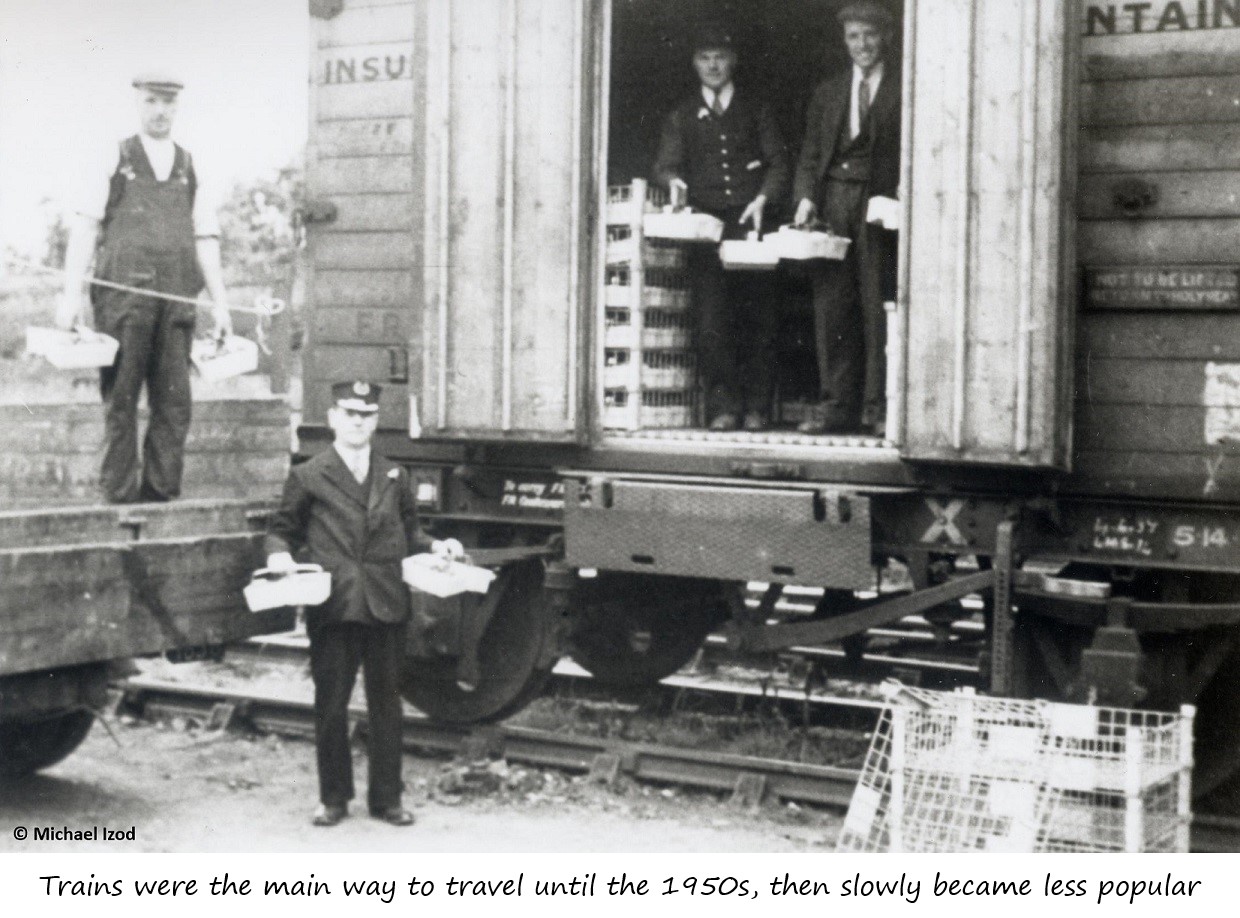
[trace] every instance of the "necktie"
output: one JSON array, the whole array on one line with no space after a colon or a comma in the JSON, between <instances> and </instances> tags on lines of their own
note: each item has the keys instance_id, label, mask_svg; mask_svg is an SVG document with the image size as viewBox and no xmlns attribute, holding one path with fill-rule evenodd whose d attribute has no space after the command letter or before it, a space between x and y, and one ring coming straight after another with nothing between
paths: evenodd
<instances>
[{"instance_id":1,"label":"necktie","mask_svg":"<svg viewBox=\"0 0 1240 918\"><path fill-rule=\"evenodd\" d=\"M357 481L359 485L364 483L368 470L362 461L361 455L355 452L351 458L349 464L350 470Z\"/></svg>"},{"instance_id":2,"label":"necktie","mask_svg":"<svg viewBox=\"0 0 1240 918\"><path fill-rule=\"evenodd\" d=\"M716 117L721 117L725 112L718 93L715 93L712 101L711 110Z\"/></svg>"},{"instance_id":3,"label":"necktie","mask_svg":"<svg viewBox=\"0 0 1240 918\"><path fill-rule=\"evenodd\" d=\"M864 78L858 83L857 102L859 131L864 128L864 124L870 107L870 90L868 78Z\"/></svg>"}]
</instances>

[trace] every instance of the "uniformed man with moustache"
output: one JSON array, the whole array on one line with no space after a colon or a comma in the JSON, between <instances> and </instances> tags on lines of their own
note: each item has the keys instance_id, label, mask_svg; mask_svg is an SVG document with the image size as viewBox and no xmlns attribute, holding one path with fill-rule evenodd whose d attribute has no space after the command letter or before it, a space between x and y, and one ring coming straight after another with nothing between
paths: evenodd
<instances>
[{"instance_id":1,"label":"uniformed man with moustache","mask_svg":"<svg viewBox=\"0 0 1240 918\"><path fill-rule=\"evenodd\" d=\"M838 14L852 67L818 86L808 107L806 131L793 182L797 226L819 221L832 231L853 241L844 261L811 261L820 400L799 430L813 434L863 429L880 436L885 432L886 334L885 298L895 286L895 235L865 221L869 199L876 196L897 197L900 165L901 77L896 63L888 58L894 42L895 21L886 6L873 0L847 4Z\"/></svg>"},{"instance_id":2,"label":"uniformed man with moustache","mask_svg":"<svg viewBox=\"0 0 1240 918\"><path fill-rule=\"evenodd\" d=\"M410 593L401 576L401 560L427 550L451 558L464 557L458 540L432 541L421 532L407 471L373 451L371 446L378 422L380 387L361 380L334 384L328 422L334 433L334 445L291 470L278 511L272 516L266 540L267 568L277 571L292 570L298 562L319 564L332 575L331 594L324 604L306 610L306 622L315 695L315 728L320 804L311 821L317 826L332 827L345 818L354 790L348 731L348 704L360 665L363 670L368 713L369 809L371 816L397 826L411 825L415 817L402 806L400 673L405 647L404 628L410 612Z\"/></svg>"},{"instance_id":3,"label":"uniformed man with moustache","mask_svg":"<svg viewBox=\"0 0 1240 918\"><path fill-rule=\"evenodd\" d=\"M666 117L653 174L659 183L684 195L689 205L724 221L724 239L743 239L748 231L772 223L772 212L782 204L787 189L788 163L786 148L768 104L750 90L733 84L738 59L731 37L718 25L701 28L694 41L692 62L701 86ZM711 430L761 430L766 427L773 386L777 321L768 279L748 272L724 272L715 246L694 245L689 252L690 287L697 323L699 369L707 394L707 416Z\"/></svg>"},{"instance_id":4,"label":"uniformed man with moustache","mask_svg":"<svg viewBox=\"0 0 1240 918\"><path fill-rule=\"evenodd\" d=\"M232 330L220 260L218 198L209 182L203 181L189 152L172 141L171 134L183 82L171 74L153 71L133 79L141 131L100 154L100 161L88 170L70 227L63 290L55 321L63 329L86 324L87 303L93 303L95 329L119 340L120 348L114 365L101 371L101 385L106 414L100 485L109 502L166 501L180 494L184 449L191 418L189 356L196 311L193 305L92 285L87 298L85 281L93 257L97 278L145 291L195 298L205 284L213 303L215 335ZM139 461L136 406L145 383L151 416Z\"/></svg>"}]
</instances>

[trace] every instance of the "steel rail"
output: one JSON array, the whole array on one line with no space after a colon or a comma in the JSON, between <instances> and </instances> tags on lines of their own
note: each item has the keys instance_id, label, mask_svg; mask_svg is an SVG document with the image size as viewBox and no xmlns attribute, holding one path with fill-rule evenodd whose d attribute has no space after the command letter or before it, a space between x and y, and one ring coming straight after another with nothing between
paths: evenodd
<instances>
[{"instance_id":1,"label":"steel rail","mask_svg":"<svg viewBox=\"0 0 1240 918\"><path fill-rule=\"evenodd\" d=\"M417 714L403 716L403 745L406 750L425 750L441 754L466 754L500 756L511 762L588 773L600 766L642 781L657 781L702 789L733 790L758 775L767 794L783 799L846 808L859 775L855 770L754 757L669 748L645 744L566 736L548 731L504 725L475 728L441 724ZM313 735L313 705L308 700L172 683L140 677L125 681L120 709L130 713L192 716L220 722L238 720L263 731L301 737ZM364 707L350 706L350 717L364 729L366 722Z\"/></svg>"},{"instance_id":2,"label":"steel rail","mask_svg":"<svg viewBox=\"0 0 1240 918\"><path fill-rule=\"evenodd\" d=\"M526 765L610 776L623 774L640 781L651 781L708 790L740 792L756 780L762 792L776 798L846 810L860 774L857 770L756 757L669 748L655 745L564 736L553 732L501 724L475 728L434 723L419 713L404 715L402 747L445 755L495 756ZM313 704L303 699L165 682L140 676L125 681L118 710L142 716L196 716L221 729L239 721L260 731L301 738L313 737ZM1220 853L1240 851L1240 818L1199 813L1193 817L1191 851ZM366 722L364 707L350 705L350 717L364 729Z\"/></svg>"}]
</instances>

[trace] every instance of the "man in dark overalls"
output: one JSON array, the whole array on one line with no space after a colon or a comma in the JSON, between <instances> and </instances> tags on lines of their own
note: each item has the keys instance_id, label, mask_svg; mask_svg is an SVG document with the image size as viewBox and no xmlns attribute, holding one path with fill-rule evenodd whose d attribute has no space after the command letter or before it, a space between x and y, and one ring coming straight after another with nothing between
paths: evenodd
<instances>
[{"instance_id":1,"label":"man in dark overalls","mask_svg":"<svg viewBox=\"0 0 1240 918\"><path fill-rule=\"evenodd\" d=\"M216 335L231 330L219 254L218 223L210 200L203 200L191 156L169 138L182 82L168 74L152 73L134 79L142 131L114 147L106 200L92 188L75 216L66 255L65 289L55 320L62 329L84 323L83 284L93 255L99 280L178 297L196 297L205 283L214 304ZM166 501L180 494L184 448L191 418L190 349L195 320L195 306L146 294L94 285L90 292L96 330L116 338L120 344L115 364L101 371L101 387L106 410L101 485L108 502ZM145 382L150 416L140 461L137 438L137 405Z\"/></svg>"}]
</instances>

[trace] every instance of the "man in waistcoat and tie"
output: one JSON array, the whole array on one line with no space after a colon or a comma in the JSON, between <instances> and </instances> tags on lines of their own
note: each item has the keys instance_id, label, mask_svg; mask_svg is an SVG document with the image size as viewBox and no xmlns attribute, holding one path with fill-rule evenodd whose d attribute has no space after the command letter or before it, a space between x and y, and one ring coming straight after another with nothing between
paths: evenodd
<instances>
[{"instance_id":1,"label":"man in waistcoat and tie","mask_svg":"<svg viewBox=\"0 0 1240 918\"><path fill-rule=\"evenodd\" d=\"M865 222L870 197L897 197L900 167L901 80L898 68L887 56L893 45L895 21L886 6L873 0L847 4L837 15L853 67L817 86L808 108L806 131L793 182L793 197L797 204L795 223L800 226L818 222L853 241L844 260L811 262L820 399L798 430L812 434L863 430L881 436L885 433L886 321L884 302L895 287L895 234Z\"/></svg>"},{"instance_id":2,"label":"man in waistcoat and tie","mask_svg":"<svg viewBox=\"0 0 1240 918\"><path fill-rule=\"evenodd\" d=\"M407 470L371 450L379 413L380 386L361 381L335 383L328 418L335 443L290 471L279 508L270 521L265 545L269 570L291 571L298 561L317 564L332 575L331 593L324 604L307 609L306 619L315 696L315 731L320 804L311 821L317 826L330 828L345 818L354 790L348 731L348 705L360 664L363 671L368 717L368 808L372 817L400 827L413 823L414 816L402 806L401 756L402 716L399 682L405 646L405 625L410 612L410 594L401 577L401 559L426 550L451 558L464 557L458 540L432 541L421 532Z\"/></svg>"},{"instance_id":3,"label":"man in waistcoat and tie","mask_svg":"<svg viewBox=\"0 0 1240 918\"><path fill-rule=\"evenodd\" d=\"M664 123L654 170L655 179L694 208L718 217L725 224L724 239L738 239L770 222L786 196L789 168L786 148L768 104L756 94L732 83L738 60L730 35L715 24L699 30L693 45L693 65L701 86L670 113ZM767 426L774 378L775 344L778 317L768 278L748 272L725 272L715 246L693 245L688 256L690 290L696 317L699 372L705 388L708 424L712 430L762 430Z\"/></svg>"},{"instance_id":4,"label":"man in waistcoat and tie","mask_svg":"<svg viewBox=\"0 0 1240 918\"><path fill-rule=\"evenodd\" d=\"M216 336L230 332L231 324L221 266L216 194L209 181L204 183L189 153L170 139L183 82L166 72L149 72L133 79L141 132L99 152L98 162L89 164L72 220L65 260L64 288L56 314L56 325L67 330L86 323L87 304L93 304L94 329L117 339L120 345L114 365L101 371L101 387L105 408L105 437L101 465L101 487L108 502L165 501L180 495L184 448L191 420L190 349L196 315L195 305L159 298L160 293L192 298L205 286L212 300ZM145 383L150 420L139 459L137 425L138 399ZM93 257L96 278L156 295L92 285L87 293L86 277Z\"/></svg>"}]
</instances>

